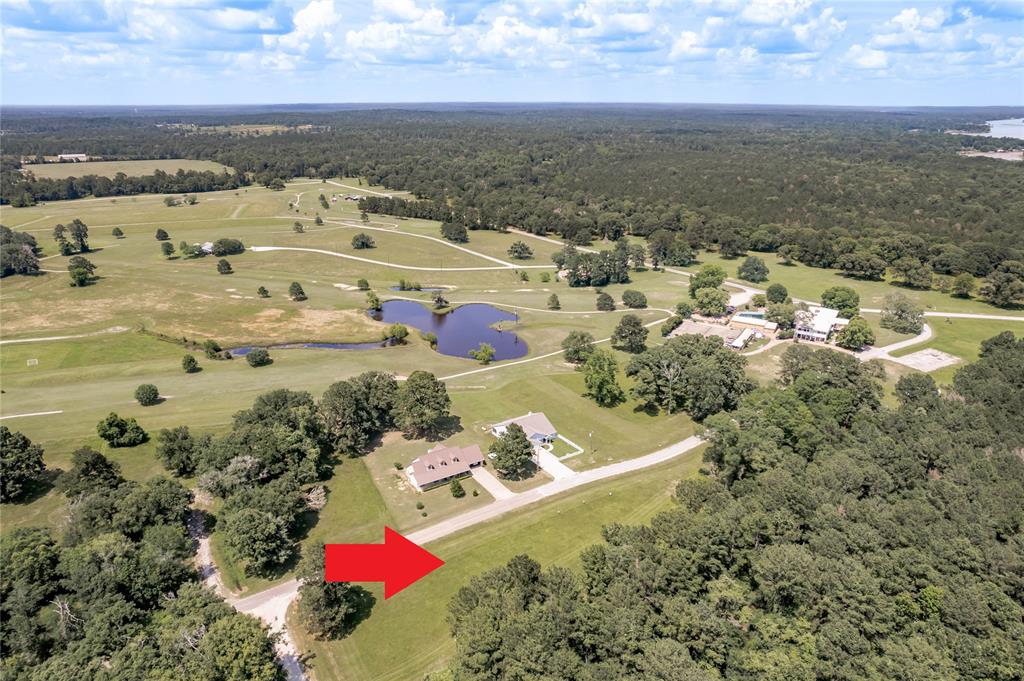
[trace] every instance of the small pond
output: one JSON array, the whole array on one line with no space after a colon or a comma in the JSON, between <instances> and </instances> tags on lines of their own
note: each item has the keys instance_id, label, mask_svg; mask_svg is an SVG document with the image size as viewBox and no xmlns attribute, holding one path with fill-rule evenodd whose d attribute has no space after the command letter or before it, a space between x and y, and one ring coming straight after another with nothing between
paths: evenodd
<instances>
[{"instance_id":1,"label":"small pond","mask_svg":"<svg viewBox=\"0 0 1024 681\"><path fill-rule=\"evenodd\" d=\"M500 360L517 358L527 355L528 345L512 331L500 331L491 326L500 322L516 322L516 315L486 304L468 304L459 306L445 314L437 314L417 301L393 300L383 303L382 310L369 312L372 318L387 323L398 322L417 329L425 333L430 332L437 336L437 351L443 354L467 359L469 351L475 349L484 341L496 349L494 360Z\"/></svg>"}]
</instances>

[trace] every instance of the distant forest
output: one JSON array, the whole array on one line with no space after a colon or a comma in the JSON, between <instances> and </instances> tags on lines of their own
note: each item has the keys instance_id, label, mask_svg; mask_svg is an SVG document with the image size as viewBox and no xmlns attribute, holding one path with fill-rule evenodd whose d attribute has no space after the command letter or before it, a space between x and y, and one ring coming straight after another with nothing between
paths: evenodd
<instances>
[{"instance_id":1,"label":"distant forest","mask_svg":"<svg viewBox=\"0 0 1024 681\"><path fill-rule=\"evenodd\" d=\"M1020 261L1024 220L1024 170L1018 164L955 154L966 145L985 150L1008 144L1005 140L946 135L943 131L1021 112L985 109L873 111L849 109L582 106L536 107L486 106L478 109L418 110L408 109L243 113L164 110L139 114L5 111L0 198L16 205L101 192L103 196L142 191L190 192L231 188L236 176L142 178L136 181L35 180L18 173L20 157L75 151L108 159L183 158L212 160L233 167L260 185L294 177L356 176L427 200L414 208L369 201L369 210L405 211L463 224L469 229L518 227L534 232L554 232L578 243L630 234L646 236L661 228L685 232L692 245L773 251L784 245L795 246L796 259L814 266L840 266L844 256L860 252L864 257L847 258L852 275L876 272L866 254L880 237L914 236L899 249L928 263L940 274L970 273L983 277L1005 261ZM202 126L316 124L316 131L293 131L255 136L221 128L202 134L157 123L193 123Z\"/></svg>"}]
</instances>

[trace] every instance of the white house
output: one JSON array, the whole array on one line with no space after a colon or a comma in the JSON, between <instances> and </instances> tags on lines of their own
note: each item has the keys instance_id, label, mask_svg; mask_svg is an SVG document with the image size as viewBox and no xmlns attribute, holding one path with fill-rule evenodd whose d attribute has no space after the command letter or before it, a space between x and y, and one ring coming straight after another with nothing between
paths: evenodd
<instances>
[{"instance_id":1,"label":"white house","mask_svg":"<svg viewBox=\"0 0 1024 681\"><path fill-rule=\"evenodd\" d=\"M88 161L88 156L85 154L75 153L70 154L58 154L58 162L84 162Z\"/></svg>"},{"instance_id":2,"label":"white house","mask_svg":"<svg viewBox=\"0 0 1024 681\"><path fill-rule=\"evenodd\" d=\"M846 326L850 320L839 316L839 311L830 308L820 307L813 307L805 311L801 310L796 313L796 323L794 331L795 337L799 339L820 342L826 342L833 332Z\"/></svg>"},{"instance_id":3,"label":"white house","mask_svg":"<svg viewBox=\"0 0 1024 681\"><path fill-rule=\"evenodd\" d=\"M553 442L558 436L557 431L544 413L537 413L529 412L528 414L501 422L492 426L491 431L497 438L504 434L510 424L515 423L522 427L528 439L535 444L545 444Z\"/></svg>"}]
</instances>

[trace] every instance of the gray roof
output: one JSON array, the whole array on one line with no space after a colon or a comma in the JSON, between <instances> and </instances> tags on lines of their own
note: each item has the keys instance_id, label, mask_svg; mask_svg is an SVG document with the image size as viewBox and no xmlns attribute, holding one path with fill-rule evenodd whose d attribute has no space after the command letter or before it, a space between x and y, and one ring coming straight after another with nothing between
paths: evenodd
<instances>
[{"instance_id":1,"label":"gray roof","mask_svg":"<svg viewBox=\"0 0 1024 681\"><path fill-rule=\"evenodd\" d=\"M515 423L522 427L529 439L535 435L552 436L557 435L557 430L549 420L544 413L540 412L535 413L531 412L526 415L495 424L494 428L500 428Z\"/></svg>"}]
</instances>

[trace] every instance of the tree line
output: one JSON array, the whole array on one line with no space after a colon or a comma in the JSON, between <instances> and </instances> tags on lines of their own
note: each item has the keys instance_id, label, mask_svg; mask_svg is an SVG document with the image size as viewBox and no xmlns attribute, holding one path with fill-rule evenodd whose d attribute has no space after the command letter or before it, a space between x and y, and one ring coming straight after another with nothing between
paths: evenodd
<instances>
[{"instance_id":1,"label":"tree line","mask_svg":"<svg viewBox=\"0 0 1024 681\"><path fill-rule=\"evenodd\" d=\"M1024 403L1014 398L1024 380L1024 341L1006 332L982 343L980 359L956 372L951 388L940 390L929 376L915 373L899 379L895 388L898 405L886 408L876 366L834 351L795 345L783 354L779 383L744 394L733 409L706 418L706 474L677 483L673 507L642 527L614 523L602 529L603 542L580 553L581 572L553 566L546 569L525 555L470 580L449 603L449 620L457 651L448 671L456 679L544 678L555 679L815 680L820 679L1012 679L1024 668L1024 533L1024 466L1018 454L1024 440Z\"/></svg>"}]
</instances>

